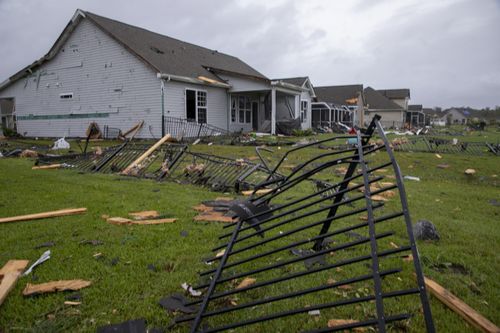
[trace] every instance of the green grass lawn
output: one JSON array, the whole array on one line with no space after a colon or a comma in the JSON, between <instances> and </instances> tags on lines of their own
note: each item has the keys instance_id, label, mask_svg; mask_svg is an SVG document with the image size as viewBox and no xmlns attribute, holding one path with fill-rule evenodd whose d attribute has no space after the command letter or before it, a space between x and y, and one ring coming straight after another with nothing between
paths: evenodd
<instances>
[{"instance_id":1,"label":"green grass lawn","mask_svg":"<svg viewBox=\"0 0 500 333\"><path fill-rule=\"evenodd\" d=\"M181 291L180 285L184 282L196 283L196 273L208 267L201 260L211 255L209 250L219 243L217 236L222 233L222 224L192 222L196 214L190 207L221 195L196 186L120 177L115 175L83 174L68 170L30 170L34 162L26 159L5 159L0 159L0 217L10 216L75 207L88 207L88 214L34 221L0 224L0 267L10 259L28 259L34 261L47 249L34 249L41 243L53 241L52 258L37 268L34 275L21 278L0 309L0 331L12 332L23 331L46 332L60 331L93 332L98 326L144 317L151 327L166 327L173 317L158 305L159 298ZM441 235L440 242L418 242L425 274L444 286L494 323L500 325L500 248L500 207L488 203L493 199L500 201L500 157L443 154L443 159L425 153L398 153L396 157L404 174L421 177L421 182L405 182L413 221L426 218L434 223ZM62 305L68 293L63 292L26 298L21 293L27 283L39 283L61 279L90 279L93 284L79 293L83 296L81 306L68 309ZM127 212L157 209L161 214L179 218L174 224L139 226L118 226L108 224L100 218L102 214L126 217ZM434 298L430 297L434 318L438 332L474 332L468 324ZM192 150L234 157L247 157L255 154L253 147L196 145ZM288 159L287 164L297 164L320 151L316 149L308 149ZM281 322L276 331L299 331L302 326L292 318ZM275 153L266 155L273 164L287 148L272 147ZM409 330L413 332L423 331L422 322L413 322ZM95 246L79 244L85 240L100 240L104 244ZM478 172L473 176L466 176L462 171L472 167ZM438 169L436 164L450 164L449 169ZM103 253L99 260L94 258L95 253ZM185 325L176 329L185 332ZM184 230L188 236L180 236ZM152 264L156 269L147 269Z\"/></svg>"}]
</instances>

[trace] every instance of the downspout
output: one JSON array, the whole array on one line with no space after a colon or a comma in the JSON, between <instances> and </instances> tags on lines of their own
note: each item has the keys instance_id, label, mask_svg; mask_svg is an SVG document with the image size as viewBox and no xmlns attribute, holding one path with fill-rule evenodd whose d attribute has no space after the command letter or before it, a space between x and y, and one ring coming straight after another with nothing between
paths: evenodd
<instances>
[{"instance_id":1,"label":"downspout","mask_svg":"<svg viewBox=\"0 0 500 333\"><path fill-rule=\"evenodd\" d=\"M161 81L161 113L162 111L161 118L161 134L163 138L165 135L165 108L164 104L165 100L165 96L164 92L165 88L164 80L166 79L167 82L171 81L170 80L170 76L168 76L164 79L165 78L161 78L160 74L158 74L157 77L159 77Z\"/></svg>"}]
</instances>

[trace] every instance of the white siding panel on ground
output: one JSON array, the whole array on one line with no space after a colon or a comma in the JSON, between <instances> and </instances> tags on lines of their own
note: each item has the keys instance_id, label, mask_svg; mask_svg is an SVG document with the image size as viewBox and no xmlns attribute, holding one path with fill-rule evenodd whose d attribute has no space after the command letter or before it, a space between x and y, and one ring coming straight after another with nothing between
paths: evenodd
<instances>
[{"instance_id":1,"label":"white siding panel on ground","mask_svg":"<svg viewBox=\"0 0 500 333\"><path fill-rule=\"evenodd\" d=\"M160 82L156 77L156 73L114 40L90 22L84 19L76 28L57 55L31 75L18 81L0 92L0 97L15 97L18 132L27 136L53 137L68 136L84 136L89 123L95 120L101 127L105 125L126 130L141 120L145 120L145 125L137 137L157 137L161 135L161 101ZM73 93L72 99L61 99L59 95ZM33 114L34 119L25 119ZM40 120L36 116L47 116Z\"/></svg>"}]
</instances>

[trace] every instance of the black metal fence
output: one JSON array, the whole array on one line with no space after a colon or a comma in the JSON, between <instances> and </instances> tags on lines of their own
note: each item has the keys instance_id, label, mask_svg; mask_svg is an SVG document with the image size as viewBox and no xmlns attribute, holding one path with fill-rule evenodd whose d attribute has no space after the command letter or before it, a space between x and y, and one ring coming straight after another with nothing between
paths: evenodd
<instances>
[{"instance_id":1,"label":"black metal fence","mask_svg":"<svg viewBox=\"0 0 500 333\"><path fill-rule=\"evenodd\" d=\"M220 140L233 139L237 137L237 133L233 133L227 130L205 123L199 123L190 120L167 116L164 116L164 134L170 134L179 141L186 142L191 142L200 139L205 142L209 141Z\"/></svg>"},{"instance_id":2,"label":"black metal fence","mask_svg":"<svg viewBox=\"0 0 500 333\"><path fill-rule=\"evenodd\" d=\"M284 178L279 178L270 192L235 204L231 208L239 218L219 237L221 244L212 249L215 254L204 262L213 265L199 274L201 282L192 289L203 291L202 298L182 301L182 308L187 313L174 319L175 323L190 323L190 332L211 332L232 331L241 327L246 331L265 332L288 331L329 332L372 326L379 332L390 330L398 323L399 327L416 323L429 332L435 331L414 237L401 173L381 126L376 118L366 133L349 136L359 142L353 149L323 153L306 161ZM332 181L322 190L308 190L309 180L332 174L342 164L346 167L338 181ZM383 145L373 146L368 144L371 134L375 129L382 138ZM371 155L386 148L386 160L375 164ZM384 181L384 174L392 173L393 181ZM268 187L273 181L271 176L266 182ZM298 194L293 195L292 188L299 189ZM350 319L338 322L328 319ZM389 206L383 203L389 200L393 201ZM403 262L402 257L413 259Z\"/></svg>"}]
</instances>

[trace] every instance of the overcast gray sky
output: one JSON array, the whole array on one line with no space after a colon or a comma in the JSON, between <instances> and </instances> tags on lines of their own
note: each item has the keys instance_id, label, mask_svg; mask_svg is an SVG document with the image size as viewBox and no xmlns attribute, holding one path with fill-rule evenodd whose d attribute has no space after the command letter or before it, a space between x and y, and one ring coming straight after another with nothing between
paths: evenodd
<instances>
[{"instance_id":1,"label":"overcast gray sky","mask_svg":"<svg viewBox=\"0 0 500 333\"><path fill-rule=\"evenodd\" d=\"M64 28L77 8L148 29L156 32L237 56L270 78L309 75L314 86L364 83L377 89L394 88L411 88L412 103L427 106L463 106L480 107L500 105L500 0L354 0L350 1L282 0L210 0L188 1L144 0L138 1L106 0L0 0L0 82L46 53Z\"/></svg>"}]
</instances>

